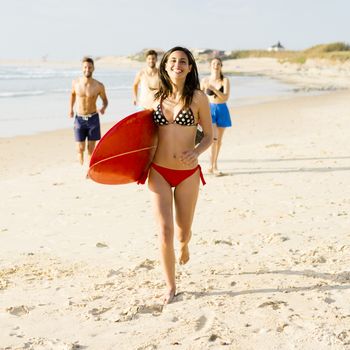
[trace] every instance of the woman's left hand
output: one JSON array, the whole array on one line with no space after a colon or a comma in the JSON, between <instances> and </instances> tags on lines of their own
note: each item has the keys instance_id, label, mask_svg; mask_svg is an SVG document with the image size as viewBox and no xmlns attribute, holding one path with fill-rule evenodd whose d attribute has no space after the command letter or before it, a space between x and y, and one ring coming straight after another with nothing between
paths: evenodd
<instances>
[{"instance_id":1,"label":"woman's left hand","mask_svg":"<svg viewBox=\"0 0 350 350\"><path fill-rule=\"evenodd\" d=\"M184 151L180 157L180 161L185 164L188 165L196 165L197 163L198 157L199 155L197 151L195 150L192 150L188 151Z\"/></svg>"}]
</instances>

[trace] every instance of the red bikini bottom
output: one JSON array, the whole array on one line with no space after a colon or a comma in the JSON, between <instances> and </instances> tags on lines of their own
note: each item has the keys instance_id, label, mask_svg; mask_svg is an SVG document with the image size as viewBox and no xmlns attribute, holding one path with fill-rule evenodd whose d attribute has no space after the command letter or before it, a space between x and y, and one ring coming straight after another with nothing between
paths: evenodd
<instances>
[{"instance_id":1,"label":"red bikini bottom","mask_svg":"<svg viewBox=\"0 0 350 350\"><path fill-rule=\"evenodd\" d=\"M204 185L206 184L200 165L197 165L195 168L187 170L182 170L172 169L160 166L152 162L151 167L152 167L168 182L171 187L175 187L179 185L184 180L192 175L199 169L200 176L202 184ZM138 182L138 184L144 184L147 178L148 173L147 175L142 177Z\"/></svg>"}]
</instances>

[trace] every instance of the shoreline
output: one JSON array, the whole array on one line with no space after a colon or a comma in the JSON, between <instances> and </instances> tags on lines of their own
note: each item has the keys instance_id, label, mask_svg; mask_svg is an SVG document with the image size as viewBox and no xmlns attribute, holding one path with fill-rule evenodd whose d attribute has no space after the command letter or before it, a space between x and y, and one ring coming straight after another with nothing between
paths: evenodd
<instances>
[{"instance_id":1,"label":"shoreline","mask_svg":"<svg viewBox=\"0 0 350 350\"><path fill-rule=\"evenodd\" d=\"M321 96L318 94L313 95L311 94L303 94L297 95L289 94L288 95L274 96L270 96L258 97L260 96L242 98L238 103L233 105L230 102L229 108L231 113L235 113L235 110L245 107L252 107L266 104L275 102L292 100L306 97ZM61 127L57 129L39 131L31 133L9 136L0 136L0 143L12 139L36 137L42 135L48 134L49 135L57 132L62 133L72 132L72 140L74 143L73 134L73 120L71 127ZM346 92L350 89L337 89L333 90L321 89L309 89L305 91L308 93L315 91L316 92L322 92L324 97L325 96ZM101 118L101 135L103 136L108 129L117 123L119 120L105 122ZM296 87L295 93L298 94L299 92L305 90L300 90Z\"/></svg>"},{"instance_id":2,"label":"shoreline","mask_svg":"<svg viewBox=\"0 0 350 350\"><path fill-rule=\"evenodd\" d=\"M68 129L72 127L73 121L65 117L63 107L67 105L68 94L49 94L42 96L24 96L19 99L13 98L8 98L3 101L3 113L7 116L1 124L3 128L0 134L0 138L5 138L23 135L34 135L41 132L64 129ZM234 96L227 102L230 109L245 105L252 105L277 100L292 98L307 95L322 94L326 91L296 91L296 86L289 84L282 84L271 78L263 77L244 78L236 77L230 78L234 91ZM120 91L111 89L108 93L111 102L106 114L101 117L101 123L110 122L117 122L124 116L130 115L135 112L135 108L131 105L129 99L132 93L126 90ZM46 114L40 110L41 106L47 105L52 109L49 118L46 118ZM23 114L24 109L27 113Z\"/></svg>"},{"instance_id":3,"label":"shoreline","mask_svg":"<svg viewBox=\"0 0 350 350\"><path fill-rule=\"evenodd\" d=\"M299 88L310 89L350 89L350 62L343 62L331 61L323 59L309 59L303 64L286 62L282 62L274 58L246 58L244 59L231 59L223 61L223 72L228 74L233 73L252 75L265 76L288 83L297 85ZM96 67L103 68L117 68L118 70L129 69L142 69L146 63L133 60L126 56L104 56L95 60ZM14 66L60 68L80 68L80 62L68 61L51 61L29 60L0 60L0 66ZM211 70L208 62L196 62L200 72L207 73Z\"/></svg>"}]
</instances>

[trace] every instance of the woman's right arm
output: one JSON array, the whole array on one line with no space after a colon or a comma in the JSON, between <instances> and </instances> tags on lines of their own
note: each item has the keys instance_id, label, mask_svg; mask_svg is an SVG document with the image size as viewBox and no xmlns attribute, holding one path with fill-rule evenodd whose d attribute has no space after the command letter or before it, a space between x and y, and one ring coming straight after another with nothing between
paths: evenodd
<instances>
[{"instance_id":1,"label":"woman's right arm","mask_svg":"<svg viewBox=\"0 0 350 350\"><path fill-rule=\"evenodd\" d=\"M74 116L74 107L76 100L75 82L75 80L73 80L72 83L72 87L70 96L69 105L69 112L68 114L70 118L73 118Z\"/></svg>"},{"instance_id":2,"label":"woman's right arm","mask_svg":"<svg viewBox=\"0 0 350 350\"><path fill-rule=\"evenodd\" d=\"M137 73L134 80L132 90L132 101L133 105L137 105L138 87L140 83L141 77L141 71Z\"/></svg>"},{"instance_id":3,"label":"woman's right arm","mask_svg":"<svg viewBox=\"0 0 350 350\"><path fill-rule=\"evenodd\" d=\"M200 143L196 146L195 150L199 155L209 148L212 143L213 139L212 119L210 110L209 101L206 95L202 92L198 92L198 109L199 123L203 130L204 136Z\"/></svg>"},{"instance_id":4,"label":"woman's right arm","mask_svg":"<svg viewBox=\"0 0 350 350\"><path fill-rule=\"evenodd\" d=\"M215 86L210 86L210 88L221 101L220 103L225 102L229 99L230 91L230 84L229 79L225 77L223 81L223 92L222 92L214 87Z\"/></svg>"}]
</instances>

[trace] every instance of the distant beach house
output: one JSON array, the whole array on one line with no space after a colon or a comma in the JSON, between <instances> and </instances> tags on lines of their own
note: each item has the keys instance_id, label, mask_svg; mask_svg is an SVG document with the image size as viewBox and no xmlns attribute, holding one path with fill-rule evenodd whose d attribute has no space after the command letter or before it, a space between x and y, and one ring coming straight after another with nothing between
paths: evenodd
<instances>
[{"instance_id":1,"label":"distant beach house","mask_svg":"<svg viewBox=\"0 0 350 350\"><path fill-rule=\"evenodd\" d=\"M284 47L278 40L277 44L271 46L267 49L269 52L274 51L282 51L286 49Z\"/></svg>"}]
</instances>

